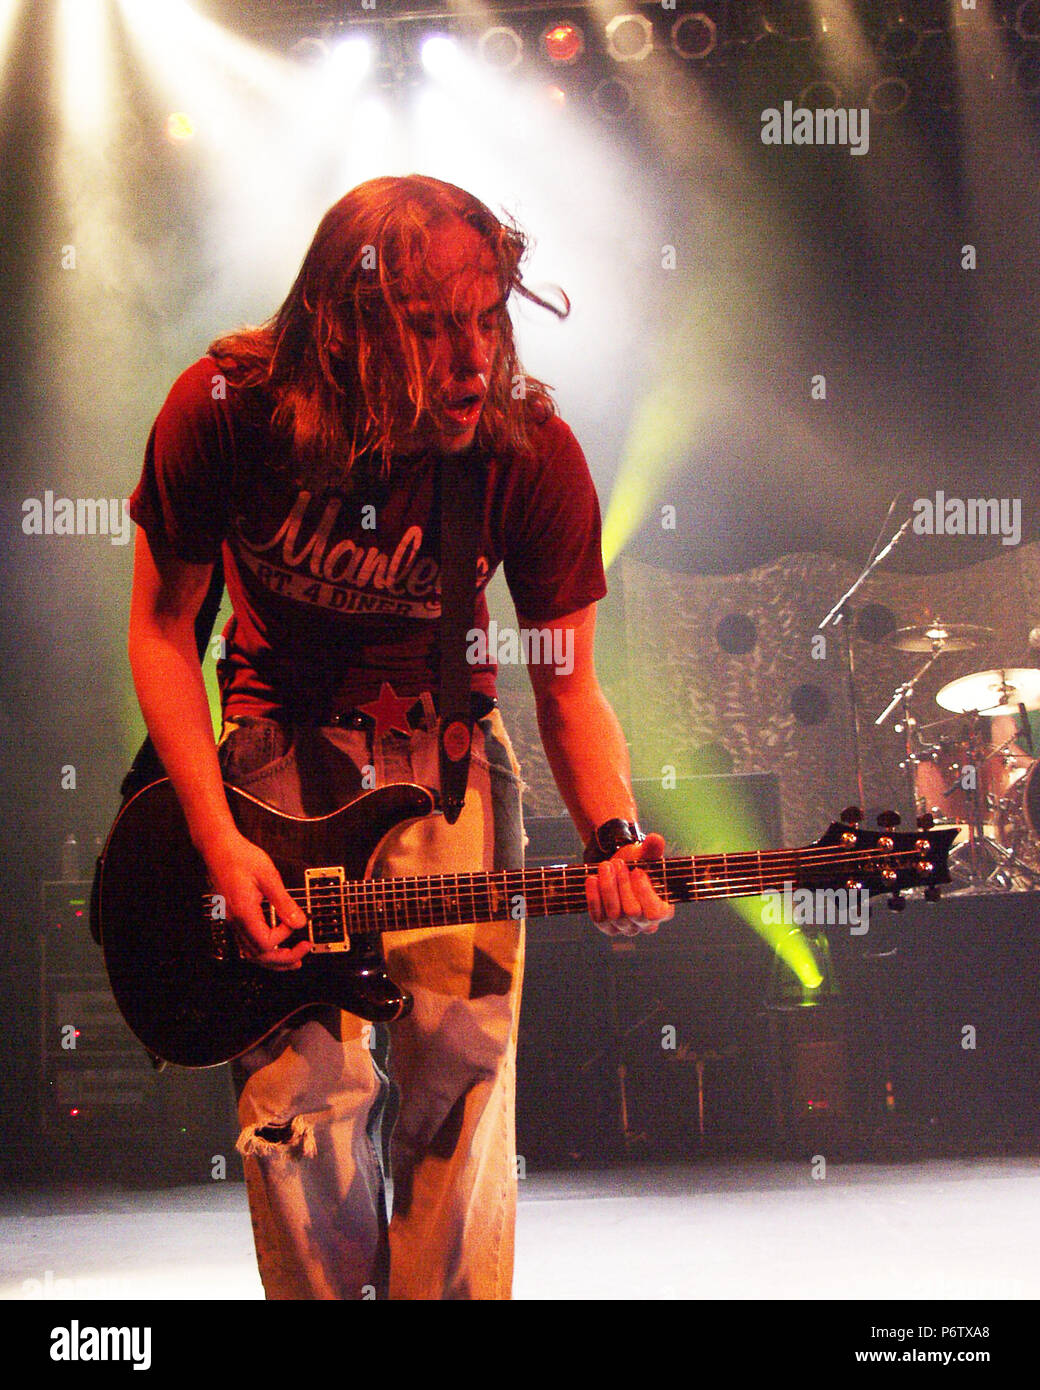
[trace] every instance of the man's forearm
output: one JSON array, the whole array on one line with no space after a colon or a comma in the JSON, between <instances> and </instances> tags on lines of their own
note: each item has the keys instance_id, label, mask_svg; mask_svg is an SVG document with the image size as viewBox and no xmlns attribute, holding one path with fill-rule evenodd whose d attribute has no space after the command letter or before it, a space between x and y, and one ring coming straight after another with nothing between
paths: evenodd
<instances>
[{"instance_id":1,"label":"man's forearm","mask_svg":"<svg viewBox=\"0 0 1040 1390\"><path fill-rule=\"evenodd\" d=\"M130 658L136 692L152 741L181 803L193 842L201 852L235 830L223 785L216 752L211 715L201 669L194 649L158 630L131 633Z\"/></svg>"},{"instance_id":2,"label":"man's forearm","mask_svg":"<svg viewBox=\"0 0 1040 1390\"><path fill-rule=\"evenodd\" d=\"M543 745L558 788L578 831L582 844L586 845L597 827L614 818L634 820L637 814L630 781L630 763L627 745L621 726L597 682L579 688L543 696L538 702L538 721Z\"/></svg>"}]
</instances>

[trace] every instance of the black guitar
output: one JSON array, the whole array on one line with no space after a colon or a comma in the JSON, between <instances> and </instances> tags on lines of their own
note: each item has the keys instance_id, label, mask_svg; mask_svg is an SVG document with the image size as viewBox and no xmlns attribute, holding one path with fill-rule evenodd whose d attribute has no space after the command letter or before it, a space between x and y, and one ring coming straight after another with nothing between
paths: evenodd
<instances>
[{"instance_id":1,"label":"black guitar","mask_svg":"<svg viewBox=\"0 0 1040 1390\"><path fill-rule=\"evenodd\" d=\"M190 838L177 796L165 778L141 790L124 805L110 833L98 870L98 917L106 965L117 1004L131 1029L153 1056L188 1067L215 1066L243 1053L295 1012L316 1004L332 1005L373 1021L389 1022L407 1013L412 1001L387 975L381 933L525 916L540 917L583 911L587 870L584 866L391 878L368 877L380 841L399 825L434 812L435 794L417 785L397 784L368 792L332 815L309 819L284 814L229 786L225 789L234 818L244 836L266 848L291 894L306 910L309 924L285 944L309 937L313 947L297 971L275 972L242 958ZM687 856L644 864L659 895L675 902L757 895L791 886L819 889L851 887L893 894L920 885L931 898L948 878L946 863L955 830L867 831L845 822L833 824L818 842L802 849Z\"/></svg>"}]
</instances>

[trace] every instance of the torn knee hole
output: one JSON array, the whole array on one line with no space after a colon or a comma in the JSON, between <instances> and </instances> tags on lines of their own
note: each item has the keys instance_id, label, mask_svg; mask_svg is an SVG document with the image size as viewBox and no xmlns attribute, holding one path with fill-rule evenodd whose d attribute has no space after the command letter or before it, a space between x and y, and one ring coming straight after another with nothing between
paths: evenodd
<instances>
[{"instance_id":1,"label":"torn knee hole","mask_svg":"<svg viewBox=\"0 0 1040 1390\"><path fill-rule=\"evenodd\" d=\"M244 1156L271 1156L279 1154L308 1157L314 1157L316 1150L313 1121L302 1116L297 1116L283 1124L270 1124L262 1126L250 1126L241 1132L236 1148Z\"/></svg>"},{"instance_id":2,"label":"torn knee hole","mask_svg":"<svg viewBox=\"0 0 1040 1390\"><path fill-rule=\"evenodd\" d=\"M285 1143L291 1140L293 1133L293 1126L291 1120L288 1124L277 1126L265 1126L261 1128L257 1128L255 1132L257 1137L272 1143Z\"/></svg>"}]
</instances>

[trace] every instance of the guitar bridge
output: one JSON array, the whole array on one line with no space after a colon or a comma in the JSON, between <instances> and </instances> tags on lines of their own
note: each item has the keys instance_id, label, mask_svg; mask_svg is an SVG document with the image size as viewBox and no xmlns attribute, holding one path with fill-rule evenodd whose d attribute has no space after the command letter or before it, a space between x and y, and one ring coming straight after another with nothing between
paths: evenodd
<instances>
[{"instance_id":1,"label":"guitar bridge","mask_svg":"<svg viewBox=\"0 0 1040 1390\"><path fill-rule=\"evenodd\" d=\"M350 950L343 886L346 874L342 866L305 869L304 880L309 937L314 951L327 952Z\"/></svg>"}]
</instances>

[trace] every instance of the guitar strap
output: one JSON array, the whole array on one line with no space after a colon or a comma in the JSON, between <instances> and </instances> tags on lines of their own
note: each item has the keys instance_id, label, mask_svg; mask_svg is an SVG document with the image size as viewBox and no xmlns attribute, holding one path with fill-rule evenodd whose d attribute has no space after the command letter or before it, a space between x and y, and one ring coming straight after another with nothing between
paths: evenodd
<instances>
[{"instance_id":1,"label":"guitar strap","mask_svg":"<svg viewBox=\"0 0 1040 1390\"><path fill-rule=\"evenodd\" d=\"M449 824L455 823L461 813L467 784L472 735L471 669L466 660L467 634L473 624L476 596L476 566L479 542L483 531L483 505L488 461L481 453L471 450L444 456L440 473L440 540L441 596L439 680L439 726L438 733L441 809Z\"/></svg>"}]
</instances>

